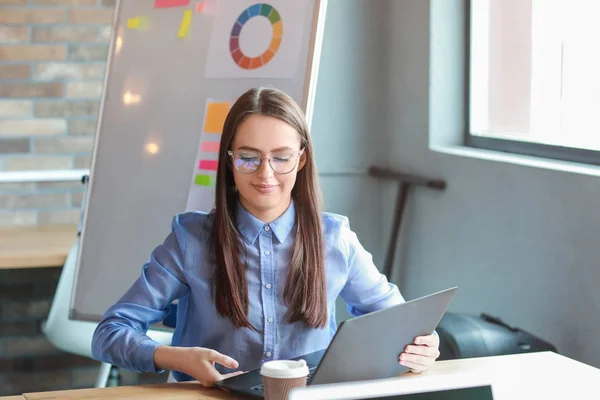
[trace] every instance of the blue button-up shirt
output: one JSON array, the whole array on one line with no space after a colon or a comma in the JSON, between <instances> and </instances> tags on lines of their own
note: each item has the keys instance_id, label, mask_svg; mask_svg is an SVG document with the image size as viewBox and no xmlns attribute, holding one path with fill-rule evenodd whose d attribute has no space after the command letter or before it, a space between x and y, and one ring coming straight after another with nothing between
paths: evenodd
<instances>
[{"instance_id":1,"label":"blue button-up shirt","mask_svg":"<svg viewBox=\"0 0 600 400\"><path fill-rule=\"evenodd\" d=\"M118 302L107 310L93 337L92 350L93 358L124 368L142 372L157 371L154 362L154 351L160 345L145 335L149 326L165 319L171 302L178 298L177 322L172 342L174 346L198 346L214 349L237 360L240 369L245 371L260 367L263 362L275 359L288 359L326 348L336 331L335 302L338 296L342 297L352 315L356 316L386 308L404 301L397 287L378 271L370 254L361 246L346 217L323 212L328 318L328 326L320 329L308 327L302 321L291 323L284 318L287 311L283 296L295 235L295 209L293 201L286 211L276 220L269 224L260 221L238 203L237 226L247 249L245 257L249 299L248 321L259 331L234 327L230 320L219 315L211 295L211 282L214 266L207 256L207 245L214 219L214 213L188 212L174 216L171 235L153 251L149 262L145 264L139 278ZM173 371L176 380L190 380L189 376ZM217 364L217 368L222 374L232 371Z\"/></svg>"}]
</instances>

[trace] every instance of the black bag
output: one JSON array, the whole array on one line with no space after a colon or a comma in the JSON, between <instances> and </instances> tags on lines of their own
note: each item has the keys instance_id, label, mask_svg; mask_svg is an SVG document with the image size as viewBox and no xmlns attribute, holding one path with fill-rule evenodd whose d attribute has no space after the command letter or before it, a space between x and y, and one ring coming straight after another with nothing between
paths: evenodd
<instances>
[{"instance_id":1,"label":"black bag","mask_svg":"<svg viewBox=\"0 0 600 400\"><path fill-rule=\"evenodd\" d=\"M446 312L436 329L440 338L440 356L437 360L443 360L525 353L548 351L557 352L555 346L542 339L520 329L508 325L501 320L482 313L479 317L460 314L456 313Z\"/></svg>"}]
</instances>

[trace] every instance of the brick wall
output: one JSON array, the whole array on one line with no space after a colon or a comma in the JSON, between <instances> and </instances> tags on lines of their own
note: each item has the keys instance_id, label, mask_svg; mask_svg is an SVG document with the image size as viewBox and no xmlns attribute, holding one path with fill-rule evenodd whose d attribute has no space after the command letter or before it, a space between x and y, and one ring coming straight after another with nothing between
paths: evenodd
<instances>
[{"instance_id":1,"label":"brick wall","mask_svg":"<svg viewBox=\"0 0 600 400\"><path fill-rule=\"evenodd\" d=\"M114 0L0 0L0 171L84 168L89 166L113 14ZM61 268L42 268L26 270L0 270L0 396L39 391L92 387L97 377L99 362L59 351L41 333L40 324L47 317L60 274ZM80 182L66 183L41 182L0 184L0 226L48 224L76 224L79 219L83 188ZM122 384L165 382L166 375L138 374L122 371Z\"/></svg>"},{"instance_id":2,"label":"brick wall","mask_svg":"<svg viewBox=\"0 0 600 400\"><path fill-rule=\"evenodd\" d=\"M115 0L0 0L0 171L89 168L104 73ZM78 222L82 188L80 184L43 184L0 184L0 226L47 224L74 224Z\"/></svg>"},{"instance_id":3,"label":"brick wall","mask_svg":"<svg viewBox=\"0 0 600 400\"><path fill-rule=\"evenodd\" d=\"M88 358L62 352L54 347L41 332L41 322L47 318L59 277L61 268L41 268L37 269L0 270L0 395L14 395L29 392L93 387L99 370L99 362ZM127 385L166 382L167 374L139 374L127 371L121 371L121 385Z\"/></svg>"}]
</instances>

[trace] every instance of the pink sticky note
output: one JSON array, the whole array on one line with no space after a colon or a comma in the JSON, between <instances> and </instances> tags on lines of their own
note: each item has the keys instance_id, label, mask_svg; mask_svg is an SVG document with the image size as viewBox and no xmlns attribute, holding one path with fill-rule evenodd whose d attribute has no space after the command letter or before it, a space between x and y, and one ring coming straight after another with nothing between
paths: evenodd
<instances>
[{"instance_id":1,"label":"pink sticky note","mask_svg":"<svg viewBox=\"0 0 600 400\"><path fill-rule=\"evenodd\" d=\"M191 0L155 0L154 7L155 8L181 7L189 5L190 1Z\"/></svg>"},{"instance_id":2,"label":"pink sticky note","mask_svg":"<svg viewBox=\"0 0 600 400\"><path fill-rule=\"evenodd\" d=\"M204 152L213 153L217 153L219 152L220 144L219 142L203 142L201 146L201 150Z\"/></svg>"},{"instance_id":3,"label":"pink sticky note","mask_svg":"<svg viewBox=\"0 0 600 400\"><path fill-rule=\"evenodd\" d=\"M204 1L200 1L196 3L196 5L195 9L196 13L202 13L204 10L205 5Z\"/></svg>"},{"instance_id":4,"label":"pink sticky note","mask_svg":"<svg viewBox=\"0 0 600 400\"><path fill-rule=\"evenodd\" d=\"M199 164L199 169L204 170L209 170L216 171L218 166L218 161L216 160L201 160Z\"/></svg>"}]
</instances>

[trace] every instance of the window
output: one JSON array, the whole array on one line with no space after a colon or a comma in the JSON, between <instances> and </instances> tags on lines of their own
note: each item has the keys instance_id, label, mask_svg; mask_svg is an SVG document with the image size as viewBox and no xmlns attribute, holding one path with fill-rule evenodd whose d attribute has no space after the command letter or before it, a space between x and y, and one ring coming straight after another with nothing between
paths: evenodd
<instances>
[{"instance_id":1,"label":"window","mask_svg":"<svg viewBox=\"0 0 600 400\"><path fill-rule=\"evenodd\" d=\"M600 0L472 0L470 4L470 84L469 91L470 103L468 145L476 147L575 161L600 164L600 32L600 25L597 21L600 10Z\"/></svg>"}]
</instances>

